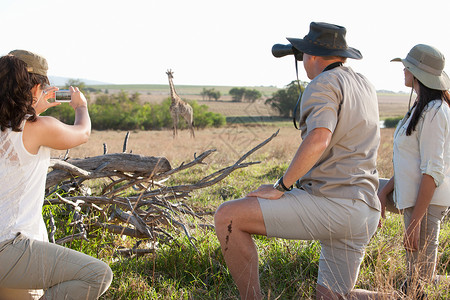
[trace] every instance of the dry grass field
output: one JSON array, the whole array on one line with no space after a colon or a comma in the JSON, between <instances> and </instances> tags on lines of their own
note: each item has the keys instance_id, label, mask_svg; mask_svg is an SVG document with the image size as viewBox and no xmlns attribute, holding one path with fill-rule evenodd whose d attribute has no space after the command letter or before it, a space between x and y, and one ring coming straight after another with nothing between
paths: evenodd
<instances>
[{"instance_id":1,"label":"dry grass field","mask_svg":"<svg viewBox=\"0 0 450 300\"><path fill-rule=\"evenodd\" d=\"M403 116L408 110L409 94L378 94L378 98L380 118L383 119L393 117ZM413 101L415 96L413 94Z\"/></svg>"},{"instance_id":2,"label":"dry grass field","mask_svg":"<svg viewBox=\"0 0 450 300\"><path fill-rule=\"evenodd\" d=\"M271 125L241 126L234 125L229 127L206 129L197 131L195 139L190 138L187 130L181 131L177 139L173 139L171 130L153 131L138 131L130 132L127 151L137 154L149 156L164 156L175 166L182 162L192 160L194 155L210 149L218 149L216 153L209 158L209 163L223 165L232 163L245 153L280 129L279 135L252 156L261 159L272 159L288 162L293 156L301 141L300 134L295 128L291 127ZM108 153L115 153L122 152L124 139L127 133L123 131L93 131L90 139L86 144L70 150L69 156L75 158L91 157L103 154L103 143L107 145ZM385 177L392 175L392 145L393 129L382 129L378 160L379 175ZM64 156L65 152L53 150L53 157Z\"/></svg>"},{"instance_id":3,"label":"dry grass field","mask_svg":"<svg viewBox=\"0 0 450 300\"><path fill-rule=\"evenodd\" d=\"M188 130L182 130L177 138L173 139L172 130L150 131L134 131L130 133L127 152L150 156L165 156L171 163L176 164L192 159L194 155L210 149L217 149L217 153L213 155L216 163L228 163L236 160L246 152L276 132L279 127L262 125L252 126L238 126L234 125L221 128L212 128L201 130L197 130L195 139L190 138ZM103 142L107 145L108 153L122 152L124 139L126 131L93 131L89 140L86 144L70 150L69 156L79 158L103 155ZM277 137L259 152L265 152L274 157L289 157L298 146L301 140L299 133L293 128L282 127ZM66 152L54 150L52 156L63 156Z\"/></svg>"},{"instance_id":4,"label":"dry grass field","mask_svg":"<svg viewBox=\"0 0 450 300\"><path fill-rule=\"evenodd\" d=\"M279 128L280 132L276 138L257 153L264 153L264 158L282 158L288 161L292 158L301 140L299 133L290 123L275 123L271 124L258 122L247 126L234 124L219 128L210 128L196 131L196 139L190 139L187 130L180 131L178 139L173 139L171 130L149 131L132 131L129 138L127 152L149 156L164 156L174 165L192 159L194 155L210 149L217 149L217 153L212 156L213 162L230 163L234 161L247 151L271 135ZM243 102L233 102L226 95L218 101L203 101L198 93L189 86L185 90L180 89L179 93L185 100L197 100L199 104L204 104L208 106L210 111L223 114L228 117L239 116L277 116L277 112L268 105L264 104L264 98L253 103ZM107 145L108 153L122 152L126 131L93 131L90 140L84 145L70 150L69 156L78 158L95 156L103 154L103 144ZM395 117L402 116L407 111L409 95L405 94L378 94L380 118ZM381 176L390 176L392 169L392 141L393 129L382 129L382 138L379 153L379 171ZM158 103L170 96L168 90L163 86L155 90L134 90L129 92L140 92L140 101ZM60 151L53 151L53 156L63 156L66 152ZM110 89L110 93L115 91ZM95 94L90 96L95 98Z\"/></svg>"}]
</instances>

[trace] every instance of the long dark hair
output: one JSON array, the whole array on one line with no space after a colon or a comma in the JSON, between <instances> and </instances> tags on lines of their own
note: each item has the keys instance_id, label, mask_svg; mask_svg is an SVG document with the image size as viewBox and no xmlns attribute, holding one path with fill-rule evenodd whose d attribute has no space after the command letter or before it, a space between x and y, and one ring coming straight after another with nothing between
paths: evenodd
<instances>
[{"instance_id":1,"label":"long dark hair","mask_svg":"<svg viewBox=\"0 0 450 300\"><path fill-rule=\"evenodd\" d=\"M416 126L421 116L424 109L431 101L439 99L443 102L445 102L450 106L450 93L446 90L440 90L432 89L427 87L422 83L418 79L419 88L419 92L417 97L417 101L415 105L415 109L408 126L406 131L406 135L409 136L416 128Z\"/></svg>"},{"instance_id":2,"label":"long dark hair","mask_svg":"<svg viewBox=\"0 0 450 300\"><path fill-rule=\"evenodd\" d=\"M7 55L0 58L0 129L3 131L8 128L12 128L13 131L21 131L21 124L27 115L29 115L28 120L32 121L36 121L36 112L32 106L33 102L33 98L31 90L35 85L40 85L42 86L49 83L48 78L45 76L36 74L28 73L26 63L16 57L9 55Z\"/></svg>"}]
</instances>

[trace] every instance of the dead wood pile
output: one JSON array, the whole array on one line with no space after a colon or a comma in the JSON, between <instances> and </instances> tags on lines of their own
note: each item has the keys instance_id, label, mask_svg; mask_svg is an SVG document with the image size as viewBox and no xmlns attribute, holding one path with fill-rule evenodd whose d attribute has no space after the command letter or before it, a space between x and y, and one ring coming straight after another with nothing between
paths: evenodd
<instances>
[{"instance_id":1,"label":"dead wood pile","mask_svg":"<svg viewBox=\"0 0 450 300\"><path fill-rule=\"evenodd\" d=\"M167 229L171 228L185 233L194 248L194 240L189 231L192 222L187 220L202 220L202 214L194 211L185 203L190 196L190 192L211 186L221 181L235 170L259 163L260 162L244 162L250 155L273 139L279 131L246 153L233 164L210 174L192 184L168 186L165 182L177 173L197 166L206 164L205 160L216 150L208 150L197 156L191 161L172 168L170 163L165 157L148 157L130 153L126 153L129 134L125 137L123 153L108 154L104 144L104 155L79 159L67 159L67 153L65 159L51 159L51 170L47 176L45 205L66 205L73 213L73 220L71 224L77 230L72 234L54 241L56 229L53 216L50 211L50 241L61 244L78 239L88 240L90 230L101 228L118 235L124 235L139 238L138 242L132 249L120 249L115 252L122 255L143 254L155 251L158 242L169 243L173 238ZM89 192L84 182L100 178L103 185L95 195ZM149 249L137 249L137 245L143 240L152 245ZM91 211L97 211L96 218L88 217Z\"/></svg>"}]
</instances>

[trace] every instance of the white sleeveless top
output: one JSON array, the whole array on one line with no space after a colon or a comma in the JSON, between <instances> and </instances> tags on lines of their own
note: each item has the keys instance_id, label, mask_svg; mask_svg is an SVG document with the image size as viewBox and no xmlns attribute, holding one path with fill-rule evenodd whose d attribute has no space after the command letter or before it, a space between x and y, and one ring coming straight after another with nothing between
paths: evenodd
<instances>
[{"instance_id":1,"label":"white sleeveless top","mask_svg":"<svg viewBox=\"0 0 450 300\"><path fill-rule=\"evenodd\" d=\"M50 148L46 147L41 147L36 155L31 154L25 149L22 138L22 132L14 132L9 128L4 131L0 131L0 242L14 238L19 232L30 238L38 240L48 241L48 237L42 214L42 208L45 195L45 187L46 177L50 161Z\"/></svg>"}]
</instances>

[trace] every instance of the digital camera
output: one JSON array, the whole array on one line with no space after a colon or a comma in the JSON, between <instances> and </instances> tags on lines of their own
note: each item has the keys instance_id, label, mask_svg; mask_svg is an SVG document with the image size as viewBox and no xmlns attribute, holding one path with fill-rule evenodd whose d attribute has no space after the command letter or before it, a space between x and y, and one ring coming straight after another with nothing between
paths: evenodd
<instances>
[{"instance_id":1,"label":"digital camera","mask_svg":"<svg viewBox=\"0 0 450 300\"><path fill-rule=\"evenodd\" d=\"M71 94L69 90L58 90L56 91L55 92L55 102L70 102L71 100Z\"/></svg>"}]
</instances>

